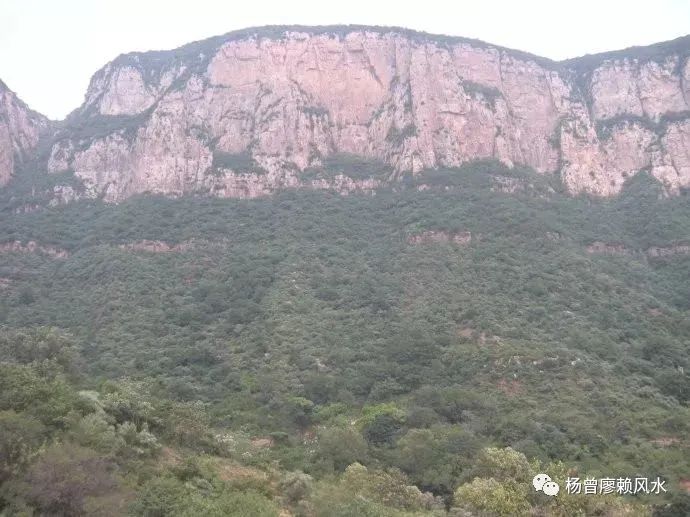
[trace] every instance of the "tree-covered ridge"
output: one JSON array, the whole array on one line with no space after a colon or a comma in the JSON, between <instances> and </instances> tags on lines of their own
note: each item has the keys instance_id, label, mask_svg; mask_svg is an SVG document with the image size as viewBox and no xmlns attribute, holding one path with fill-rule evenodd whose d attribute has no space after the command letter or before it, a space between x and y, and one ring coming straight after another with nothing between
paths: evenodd
<instances>
[{"instance_id":1,"label":"tree-covered ridge","mask_svg":"<svg viewBox=\"0 0 690 517\"><path fill-rule=\"evenodd\" d=\"M566 197L554 179L485 162L414 177L370 195L341 196L331 192L289 191L258 200L140 197L116 206L87 201L16 215L11 193L3 199L0 243L32 242L68 251L59 258L27 248L0 248L1 400L5 481L0 492L6 513L178 515L276 515L281 508L297 515L517 515L535 512L553 516L621 512L626 504L645 516L643 505L656 505L659 516L688 509L679 482L690 477L687 455L689 295L687 254L651 256L644 250L689 244L690 213L687 196L662 200L657 183L643 175L632 179L621 197L608 201ZM546 498L534 493L530 476L541 469L564 480L566 473L595 476L662 476L668 479L669 494L642 498ZM34 486L64 487L64 492L43 493Z\"/></svg>"},{"instance_id":2,"label":"tree-covered ridge","mask_svg":"<svg viewBox=\"0 0 690 517\"><path fill-rule=\"evenodd\" d=\"M671 56L678 56L682 65L690 52L690 35L685 35L671 40L644 46L635 46L623 49L582 56L562 61L561 64L581 74L589 72L607 61L616 61L631 60L643 63L649 61L663 62Z\"/></svg>"}]
</instances>

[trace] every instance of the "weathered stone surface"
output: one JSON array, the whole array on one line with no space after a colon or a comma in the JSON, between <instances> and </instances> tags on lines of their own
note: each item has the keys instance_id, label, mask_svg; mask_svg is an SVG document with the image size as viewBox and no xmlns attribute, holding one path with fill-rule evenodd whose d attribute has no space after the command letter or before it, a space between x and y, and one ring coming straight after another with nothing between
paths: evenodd
<instances>
[{"instance_id":1,"label":"weathered stone surface","mask_svg":"<svg viewBox=\"0 0 690 517\"><path fill-rule=\"evenodd\" d=\"M155 253L182 252L193 248L193 243L189 241L176 244L171 244L164 241L156 240L140 240L142 241L137 241L119 245L119 248L124 250L133 251Z\"/></svg>"},{"instance_id":2,"label":"weathered stone surface","mask_svg":"<svg viewBox=\"0 0 690 517\"><path fill-rule=\"evenodd\" d=\"M69 256L69 251L49 245L44 245L40 244L35 241L29 241L25 243L18 241L8 241L10 242L0 243L0 254L5 253L35 253L49 256L53 258L63 259Z\"/></svg>"},{"instance_id":3,"label":"weathered stone surface","mask_svg":"<svg viewBox=\"0 0 690 517\"><path fill-rule=\"evenodd\" d=\"M621 244L615 243L607 243L599 241L595 241L586 247L586 251L591 254L618 255L629 255L635 252Z\"/></svg>"},{"instance_id":4,"label":"weathered stone surface","mask_svg":"<svg viewBox=\"0 0 690 517\"><path fill-rule=\"evenodd\" d=\"M679 244L665 247L651 247L646 250L647 255L651 257L665 257L677 255L686 255L690 254L690 245L684 244Z\"/></svg>"},{"instance_id":5,"label":"weathered stone surface","mask_svg":"<svg viewBox=\"0 0 690 517\"><path fill-rule=\"evenodd\" d=\"M657 121L665 113L688 110L682 83L678 72L680 59L679 55L671 55L661 62L649 61L642 63L630 60L607 62L594 71L592 82L593 108L596 119L606 119L621 115L645 116Z\"/></svg>"},{"instance_id":6,"label":"weathered stone surface","mask_svg":"<svg viewBox=\"0 0 690 517\"><path fill-rule=\"evenodd\" d=\"M451 243L461 245L469 245L472 241L472 235L470 231L456 232L452 232L429 230L417 234L409 235L407 239L408 244L418 245L425 244L440 244Z\"/></svg>"},{"instance_id":7,"label":"weathered stone surface","mask_svg":"<svg viewBox=\"0 0 690 517\"><path fill-rule=\"evenodd\" d=\"M29 109L4 83L0 80L0 186L5 185L13 175L16 164L21 162L27 158L38 142L40 132L47 126L47 119Z\"/></svg>"},{"instance_id":8,"label":"weathered stone surface","mask_svg":"<svg viewBox=\"0 0 690 517\"><path fill-rule=\"evenodd\" d=\"M689 37L662 49L655 59L643 59L630 52L558 63L462 38L441 38L399 29L349 28L245 31L198 43L174 51L123 55L94 75L83 106L71 117L82 127L102 128L90 136L66 131L52 149L48 167L53 172L72 170L85 183L85 194L115 203L134 194L148 192L178 195L188 192L203 192L222 197L254 197L267 195L280 188L333 188L345 191L375 189L377 184L358 185L352 180L316 182L301 179L301 172L336 153L349 153L385 162L399 173L456 165L479 158L495 158L507 164L524 164L546 174L559 172L570 192L607 196L618 194L625 180L644 168L661 181L671 195L690 185ZM250 156L253 166L248 170L218 163L218 154Z\"/></svg>"}]
</instances>

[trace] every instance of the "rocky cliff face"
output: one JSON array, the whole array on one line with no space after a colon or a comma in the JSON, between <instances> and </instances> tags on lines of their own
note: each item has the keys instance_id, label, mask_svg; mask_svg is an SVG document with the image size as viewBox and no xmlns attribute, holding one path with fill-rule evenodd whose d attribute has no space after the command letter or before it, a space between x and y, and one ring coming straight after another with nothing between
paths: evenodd
<instances>
[{"instance_id":1,"label":"rocky cliff face","mask_svg":"<svg viewBox=\"0 0 690 517\"><path fill-rule=\"evenodd\" d=\"M22 102L16 96L4 83L0 80L0 186L4 185L10 180L16 165L26 159L37 144L40 133L47 125L47 119L32 111Z\"/></svg>"},{"instance_id":2,"label":"rocky cliff face","mask_svg":"<svg viewBox=\"0 0 690 517\"><path fill-rule=\"evenodd\" d=\"M619 192L626 177L648 169L672 194L690 184L690 37L650 47L583 58L560 63L474 41L426 35L398 29L332 28L270 28L244 31L192 44L175 51L128 54L120 57L94 75L83 106L70 116L54 142L48 166L50 172L72 170L84 183L89 194L115 202L142 191L174 195L200 191L226 197L255 197L285 187L373 189L379 180L358 180L342 175L325 180L304 180L303 171L319 167L333 155L354 155L387 164L393 172L387 179L436 167L452 167L477 158L495 158L507 164L525 164L545 174L559 173L570 192L609 196Z\"/></svg>"}]
</instances>

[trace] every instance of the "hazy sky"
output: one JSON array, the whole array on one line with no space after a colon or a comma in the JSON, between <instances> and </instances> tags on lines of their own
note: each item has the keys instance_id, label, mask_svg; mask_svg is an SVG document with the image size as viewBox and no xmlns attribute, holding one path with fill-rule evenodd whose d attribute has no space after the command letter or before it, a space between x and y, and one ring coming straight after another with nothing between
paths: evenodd
<instances>
[{"instance_id":1,"label":"hazy sky","mask_svg":"<svg viewBox=\"0 0 690 517\"><path fill-rule=\"evenodd\" d=\"M310 0L191 0L0 0L0 78L33 108L55 119L62 118L81 103L91 75L108 61L124 52L174 48L188 42L246 27L270 24L301 24L305 25L348 24L396 25L429 32L470 37L556 59L662 41L690 33L690 0L656 0L652 1L622 0L495 0L449 1L427 0L378 2L371 0L314 1Z\"/></svg>"}]
</instances>

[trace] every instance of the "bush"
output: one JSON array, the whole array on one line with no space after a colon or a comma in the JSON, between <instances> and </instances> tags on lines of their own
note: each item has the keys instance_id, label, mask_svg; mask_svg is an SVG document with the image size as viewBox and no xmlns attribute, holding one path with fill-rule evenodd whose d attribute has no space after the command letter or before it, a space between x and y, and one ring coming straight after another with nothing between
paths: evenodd
<instances>
[{"instance_id":1,"label":"bush","mask_svg":"<svg viewBox=\"0 0 690 517\"><path fill-rule=\"evenodd\" d=\"M162 477L153 479L146 484L141 491L138 498L132 505L130 510L132 515L144 517L165 517L173 515L179 515L186 509L190 495L188 490L184 485L174 478L170 477Z\"/></svg>"},{"instance_id":2,"label":"bush","mask_svg":"<svg viewBox=\"0 0 690 517\"><path fill-rule=\"evenodd\" d=\"M37 419L10 411L0 411L0 485L12 477L18 475L30 463L46 437L46 429Z\"/></svg>"},{"instance_id":3,"label":"bush","mask_svg":"<svg viewBox=\"0 0 690 517\"><path fill-rule=\"evenodd\" d=\"M294 505L303 499L307 498L310 494L312 487L312 477L302 472L292 472L284 475L280 483L280 489L285 496L290 505Z\"/></svg>"},{"instance_id":4,"label":"bush","mask_svg":"<svg viewBox=\"0 0 690 517\"><path fill-rule=\"evenodd\" d=\"M318 458L330 464L334 470L339 472L343 470L352 463L364 461L368 455L367 443L357 431L351 428L326 428L319 432L318 437Z\"/></svg>"},{"instance_id":5,"label":"bush","mask_svg":"<svg viewBox=\"0 0 690 517\"><path fill-rule=\"evenodd\" d=\"M394 170L391 167L382 161L372 157L368 157L349 153L334 153L325 158L321 167L315 167L307 169L303 173L303 178L329 178L336 174L342 174L356 180L365 180L371 178L382 180L390 176Z\"/></svg>"},{"instance_id":6,"label":"bush","mask_svg":"<svg viewBox=\"0 0 690 517\"><path fill-rule=\"evenodd\" d=\"M85 515L87 499L110 494L117 490L118 483L111 470L111 465L105 460L93 451L66 443L51 446L32 466L25 477L28 488L27 499L43 513L53 515Z\"/></svg>"},{"instance_id":7,"label":"bush","mask_svg":"<svg viewBox=\"0 0 690 517\"><path fill-rule=\"evenodd\" d=\"M486 479L477 478L470 483L460 487L455 491L454 503L457 507L482 514L511 517L521 515L528 515L531 510L531 505L524 492L523 488L510 481L498 481L492 478Z\"/></svg>"}]
</instances>

